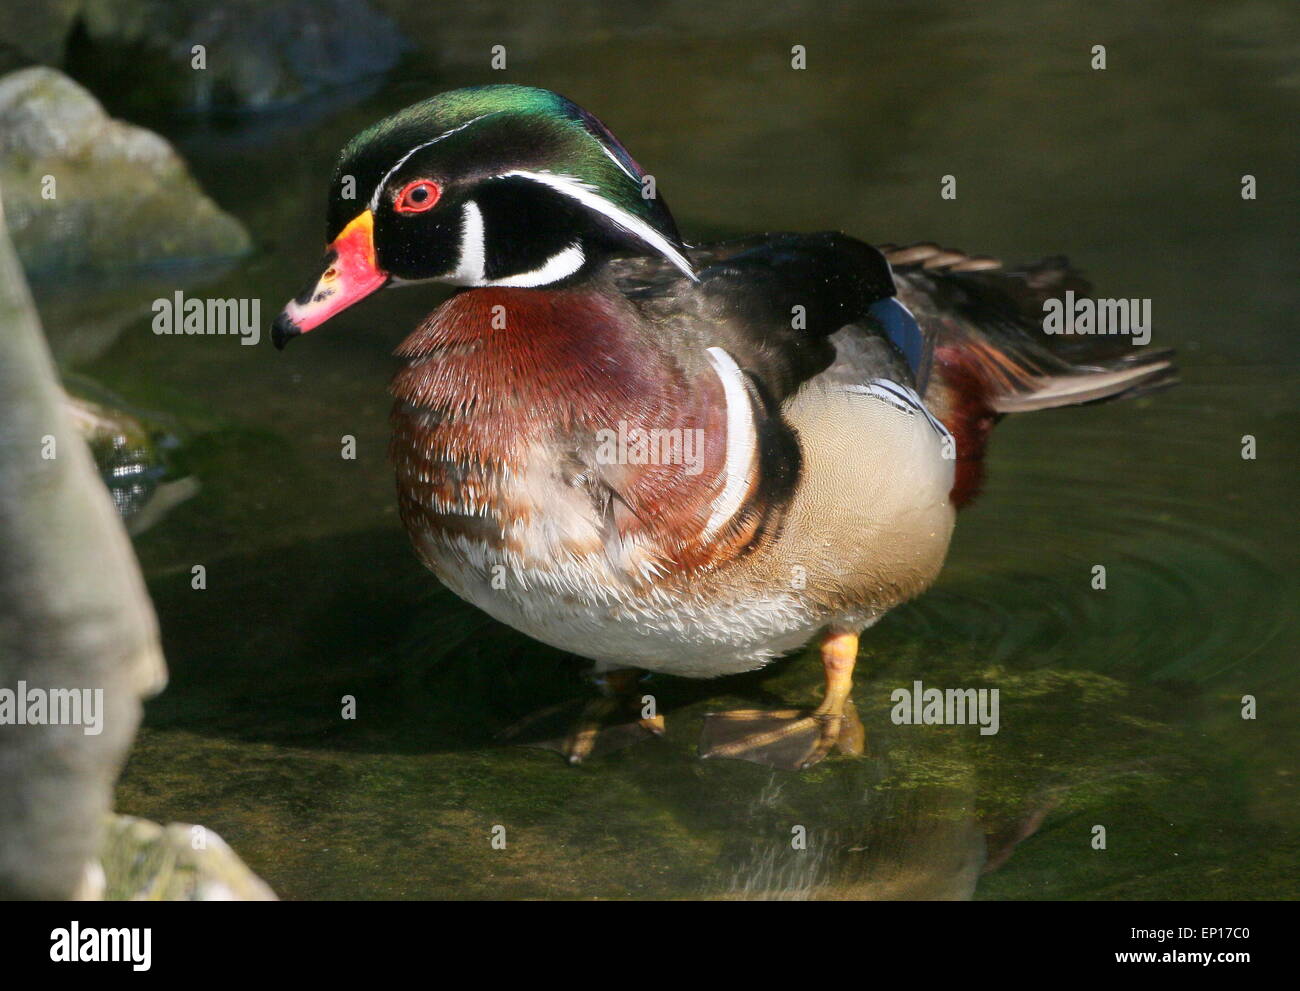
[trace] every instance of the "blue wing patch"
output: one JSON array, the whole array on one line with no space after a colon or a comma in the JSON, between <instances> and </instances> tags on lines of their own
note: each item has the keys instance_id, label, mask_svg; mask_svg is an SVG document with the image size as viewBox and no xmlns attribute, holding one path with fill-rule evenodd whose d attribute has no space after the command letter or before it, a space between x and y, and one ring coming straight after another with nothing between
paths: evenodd
<instances>
[{"instance_id":1,"label":"blue wing patch","mask_svg":"<svg viewBox=\"0 0 1300 991\"><path fill-rule=\"evenodd\" d=\"M915 377L919 380L924 350L924 337L914 317L905 305L892 296L878 301L869 308L869 312L882 326L891 342L902 352Z\"/></svg>"}]
</instances>

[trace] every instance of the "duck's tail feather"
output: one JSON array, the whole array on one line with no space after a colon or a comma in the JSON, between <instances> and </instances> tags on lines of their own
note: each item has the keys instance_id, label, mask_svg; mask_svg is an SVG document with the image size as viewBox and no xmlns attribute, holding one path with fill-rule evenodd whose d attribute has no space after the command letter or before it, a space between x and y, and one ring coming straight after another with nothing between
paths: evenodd
<instances>
[{"instance_id":1,"label":"duck's tail feather","mask_svg":"<svg viewBox=\"0 0 1300 991\"><path fill-rule=\"evenodd\" d=\"M1051 335L1044 330L1044 304L1071 291L1076 299L1090 296L1090 286L1062 257L1051 258L1019 271L1000 271L994 259L975 258L926 244L904 249L882 248L894 269L900 300L913 312L926 338L928 351L922 386L926 404L954 435L958 467L951 501L961 507L976 495L982 481L982 460L990 431L1003 414L1137 397L1173 385L1178 380L1170 350L1136 346L1129 335Z\"/></svg>"}]
</instances>

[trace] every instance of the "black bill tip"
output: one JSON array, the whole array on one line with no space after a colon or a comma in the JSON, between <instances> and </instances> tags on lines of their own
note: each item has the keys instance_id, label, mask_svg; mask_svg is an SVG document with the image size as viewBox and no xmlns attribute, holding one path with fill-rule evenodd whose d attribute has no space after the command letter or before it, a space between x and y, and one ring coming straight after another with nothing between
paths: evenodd
<instances>
[{"instance_id":1,"label":"black bill tip","mask_svg":"<svg viewBox=\"0 0 1300 991\"><path fill-rule=\"evenodd\" d=\"M277 350L283 350L290 339L301 334L301 330L285 312L281 312L274 321L271 330L272 342Z\"/></svg>"}]
</instances>

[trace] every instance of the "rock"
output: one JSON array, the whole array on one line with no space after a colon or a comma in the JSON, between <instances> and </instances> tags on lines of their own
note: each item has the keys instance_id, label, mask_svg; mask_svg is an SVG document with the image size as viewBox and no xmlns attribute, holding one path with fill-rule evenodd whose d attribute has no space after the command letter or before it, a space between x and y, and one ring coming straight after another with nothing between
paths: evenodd
<instances>
[{"instance_id":1,"label":"rock","mask_svg":"<svg viewBox=\"0 0 1300 991\"><path fill-rule=\"evenodd\" d=\"M141 698L160 690L167 679L155 615L128 538L98 476L88 451L71 423L18 261L0 222L0 508L0 689L45 692L57 689L96 711L64 705L62 718L0 721L0 899L62 899L94 893L92 864L100 847L101 822L110 807L112 791L141 716Z\"/></svg>"},{"instance_id":2,"label":"rock","mask_svg":"<svg viewBox=\"0 0 1300 991\"><path fill-rule=\"evenodd\" d=\"M97 467L118 512L133 536L143 532L161 519L168 510L199 492L198 480L187 477L168 479L170 469L165 449L176 445L176 438L151 427L129 412L70 394L65 400L68 415L89 446Z\"/></svg>"},{"instance_id":3,"label":"rock","mask_svg":"<svg viewBox=\"0 0 1300 991\"><path fill-rule=\"evenodd\" d=\"M35 66L0 77L0 193L16 249L30 277L38 279L74 273L119 274L170 264L208 262L243 255L252 244L242 225L205 196L179 156L164 139L149 131L108 117L99 103L83 88L56 70Z\"/></svg>"},{"instance_id":4,"label":"rock","mask_svg":"<svg viewBox=\"0 0 1300 991\"><path fill-rule=\"evenodd\" d=\"M120 93L136 109L201 112L263 110L293 104L313 94L382 73L394 65L409 45L392 20L375 10L367 0L129 0L86 0L81 29L69 54L69 70L98 91ZM194 46L203 45L204 68L196 68Z\"/></svg>"},{"instance_id":5,"label":"rock","mask_svg":"<svg viewBox=\"0 0 1300 991\"><path fill-rule=\"evenodd\" d=\"M125 330L135 321L152 315L153 302L160 298L170 298L178 288L188 296L195 290L227 276L240 260L232 258L198 266L180 268L163 266L153 269L94 277L78 274L75 279L76 291L70 293L68 279L47 277L31 288L49 345L59 369L81 368L93 363L110 351Z\"/></svg>"},{"instance_id":6,"label":"rock","mask_svg":"<svg viewBox=\"0 0 1300 991\"><path fill-rule=\"evenodd\" d=\"M163 827L143 819L118 815L108 817L99 863L102 868L103 898L108 900L189 901L278 901L270 887L252 872L219 835L205 827L176 823Z\"/></svg>"}]
</instances>

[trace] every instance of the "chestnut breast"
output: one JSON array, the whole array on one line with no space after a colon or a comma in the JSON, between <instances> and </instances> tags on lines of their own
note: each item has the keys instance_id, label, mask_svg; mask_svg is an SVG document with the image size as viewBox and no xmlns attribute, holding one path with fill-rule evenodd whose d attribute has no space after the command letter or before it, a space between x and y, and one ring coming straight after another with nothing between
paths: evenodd
<instances>
[{"instance_id":1,"label":"chestnut breast","mask_svg":"<svg viewBox=\"0 0 1300 991\"><path fill-rule=\"evenodd\" d=\"M706 566L742 549L755 537L759 513L741 512L723 534L705 534L707 520L726 483L726 403L721 383L705 364L684 365L661 346L637 309L619 294L583 287L557 290L483 288L461 292L442 305L398 348L407 363L394 379L393 449L402 519L426 563L456 590L459 570L486 571L501 563L527 581L572 586L587 583L638 584ZM619 441L652 433L680 440L694 460L624 458Z\"/></svg>"}]
</instances>

